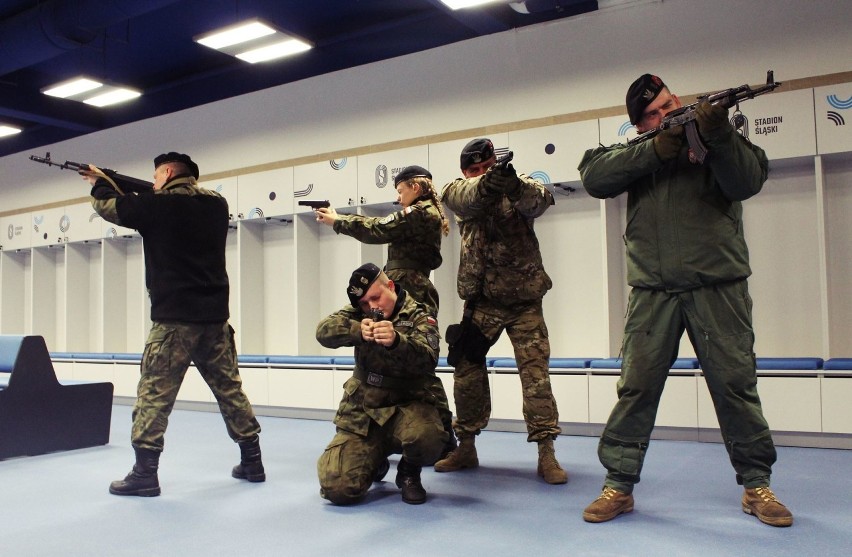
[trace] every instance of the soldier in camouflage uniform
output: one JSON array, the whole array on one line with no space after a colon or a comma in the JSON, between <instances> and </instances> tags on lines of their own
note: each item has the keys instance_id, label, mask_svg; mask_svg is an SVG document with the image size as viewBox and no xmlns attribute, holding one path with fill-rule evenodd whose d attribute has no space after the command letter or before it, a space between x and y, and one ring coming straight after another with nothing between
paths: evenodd
<instances>
[{"instance_id":1,"label":"soldier in camouflage uniform","mask_svg":"<svg viewBox=\"0 0 852 557\"><path fill-rule=\"evenodd\" d=\"M137 461L125 479L111 483L109 492L118 495L157 496L160 492L157 471L167 423L188 366L194 363L216 398L229 435L241 448L241 462L232 469L232 477L258 483L265 480L259 442L260 427L242 387L237 365L234 331L229 324L229 283L225 265L225 247L229 216L227 201L218 193L196 186L199 169L188 155L171 152L155 157L154 189L138 194L123 194L122 185L93 167L83 177L94 185L91 193L94 210L107 221L138 230L143 239L147 286L151 302L152 327L144 349L137 398L132 415L133 422L131 440Z\"/></svg>"},{"instance_id":2,"label":"soldier in camouflage uniform","mask_svg":"<svg viewBox=\"0 0 852 557\"><path fill-rule=\"evenodd\" d=\"M426 304L433 316L437 317L439 306L438 292L429 278L430 272L441 265L442 257L440 252L442 237L449 233L449 225L432 184L432 175L427 169L414 165L403 168L394 179L395 186L402 209L384 217L373 217L339 214L332 208L320 208L316 210L316 221L333 227L335 233L347 235L367 244L388 243L388 261L384 270L388 277L401 287L416 300ZM442 458L456 447L452 426L452 414L442 382L436 375L428 388L436 397L441 418L448 435L448 442L442 453Z\"/></svg>"},{"instance_id":3,"label":"soldier in camouflage uniform","mask_svg":"<svg viewBox=\"0 0 852 557\"><path fill-rule=\"evenodd\" d=\"M354 347L355 363L353 374L344 385L345 393L334 419L336 434L318 460L317 468L322 497L340 506L361 501L374 481L387 473L387 455L401 453L396 479L404 502L415 505L425 502L427 496L420 479L422 466L433 463L438 457L447 437L440 420L434 395L426 388L433 376L438 357L439 339L436 320L423 304L416 301L390 279L375 264L366 264L353 271L347 291L351 304L323 319L317 326L316 338L325 348Z\"/></svg>"},{"instance_id":4,"label":"soldier in camouflage uniform","mask_svg":"<svg viewBox=\"0 0 852 557\"><path fill-rule=\"evenodd\" d=\"M538 473L549 484L567 483L567 475L555 458L553 441L561 431L558 425L558 413L549 378L550 347L547 328L543 317L542 298L553 284L544 269L533 223L554 201L552 194L540 183L522 174L518 175L512 166L495 166L496 158L492 142L487 139L476 139L467 144L461 153L461 169L464 176L446 185L442 193L442 201L455 215L460 228L462 244L457 286L460 297L465 300L466 314L472 308L471 325L479 329L490 347L505 329L513 345L522 387L524 416L528 432L528 442L537 442L539 451ZM485 360L486 347L478 357L464 355L454 369L454 391L457 418L454 426L460 446L446 458L435 463L435 471L446 472L479 466L474 439L487 424L491 413L489 384Z\"/></svg>"}]
</instances>

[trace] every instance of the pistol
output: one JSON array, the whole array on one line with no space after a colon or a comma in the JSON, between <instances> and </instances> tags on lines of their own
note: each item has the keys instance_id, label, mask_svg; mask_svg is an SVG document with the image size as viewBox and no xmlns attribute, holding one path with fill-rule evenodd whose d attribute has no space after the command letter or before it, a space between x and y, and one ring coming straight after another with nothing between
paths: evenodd
<instances>
[{"instance_id":1,"label":"pistol","mask_svg":"<svg viewBox=\"0 0 852 557\"><path fill-rule=\"evenodd\" d=\"M495 162L494 167L500 169L505 169L512 160L514 155L512 151L508 151L506 154L498 158Z\"/></svg>"},{"instance_id":2,"label":"pistol","mask_svg":"<svg viewBox=\"0 0 852 557\"><path fill-rule=\"evenodd\" d=\"M300 200L297 205L304 206L308 206L315 210L319 208L327 208L331 206L329 200Z\"/></svg>"},{"instance_id":3,"label":"pistol","mask_svg":"<svg viewBox=\"0 0 852 557\"><path fill-rule=\"evenodd\" d=\"M374 322L377 322L385 320L385 318L382 310L378 308L371 308L370 312L370 316Z\"/></svg>"}]
</instances>

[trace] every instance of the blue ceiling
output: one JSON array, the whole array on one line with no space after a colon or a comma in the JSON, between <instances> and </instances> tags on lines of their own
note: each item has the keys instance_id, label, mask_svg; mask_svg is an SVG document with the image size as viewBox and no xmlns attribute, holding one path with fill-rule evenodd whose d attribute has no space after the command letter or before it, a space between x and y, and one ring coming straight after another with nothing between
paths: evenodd
<instances>
[{"instance_id":1,"label":"blue ceiling","mask_svg":"<svg viewBox=\"0 0 852 557\"><path fill-rule=\"evenodd\" d=\"M437 0L0 0L0 122L20 126L24 132L0 140L0 156L29 150L88 133L315 76L494 33L597 10L597 0L529 0L525 2L499 3L475 9L452 11ZM315 49L288 59L252 65L193 42L192 37L235 22L256 17L315 43ZM48 97L40 93L40 89L81 74L140 89L144 96L124 104L100 109L72 101Z\"/></svg>"}]
</instances>

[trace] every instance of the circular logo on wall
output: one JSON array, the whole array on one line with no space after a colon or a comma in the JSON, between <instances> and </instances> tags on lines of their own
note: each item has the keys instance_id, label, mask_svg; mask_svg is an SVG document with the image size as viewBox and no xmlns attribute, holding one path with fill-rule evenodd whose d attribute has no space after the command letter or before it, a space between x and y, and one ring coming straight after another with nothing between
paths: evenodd
<instances>
[{"instance_id":1,"label":"circular logo on wall","mask_svg":"<svg viewBox=\"0 0 852 557\"><path fill-rule=\"evenodd\" d=\"M67 216L69 215L63 215L60 219L59 225L60 231L64 233L68 231L70 227L70 217Z\"/></svg>"},{"instance_id":2,"label":"circular logo on wall","mask_svg":"<svg viewBox=\"0 0 852 557\"><path fill-rule=\"evenodd\" d=\"M14 236L14 225L10 224L8 227L7 233L9 240L12 240Z\"/></svg>"},{"instance_id":3,"label":"circular logo on wall","mask_svg":"<svg viewBox=\"0 0 852 557\"><path fill-rule=\"evenodd\" d=\"M386 165L378 165L375 170L375 183L378 188L383 188L387 186L388 182L388 169Z\"/></svg>"}]
</instances>

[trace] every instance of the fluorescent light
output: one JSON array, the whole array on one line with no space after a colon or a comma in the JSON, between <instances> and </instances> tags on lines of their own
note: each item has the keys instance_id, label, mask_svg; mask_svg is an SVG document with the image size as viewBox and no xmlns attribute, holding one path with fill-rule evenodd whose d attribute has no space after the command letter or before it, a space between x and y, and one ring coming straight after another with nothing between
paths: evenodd
<instances>
[{"instance_id":1,"label":"fluorescent light","mask_svg":"<svg viewBox=\"0 0 852 557\"><path fill-rule=\"evenodd\" d=\"M62 98L66 98L90 91L101 87L102 83L86 78L81 77L69 81L54 85L41 91L47 95Z\"/></svg>"},{"instance_id":2,"label":"fluorescent light","mask_svg":"<svg viewBox=\"0 0 852 557\"><path fill-rule=\"evenodd\" d=\"M16 127L0 124L0 137L10 136L21 132L22 130Z\"/></svg>"},{"instance_id":3,"label":"fluorescent light","mask_svg":"<svg viewBox=\"0 0 852 557\"><path fill-rule=\"evenodd\" d=\"M441 0L443 3L452 9L455 10L478 6L493 2L496 0Z\"/></svg>"},{"instance_id":4,"label":"fluorescent light","mask_svg":"<svg viewBox=\"0 0 852 557\"><path fill-rule=\"evenodd\" d=\"M250 63L257 63L295 54L309 50L312 46L297 39L285 39L284 41L270 45L254 49L234 55L240 59Z\"/></svg>"},{"instance_id":5,"label":"fluorescent light","mask_svg":"<svg viewBox=\"0 0 852 557\"><path fill-rule=\"evenodd\" d=\"M303 52L312 48L312 44L295 36L282 32L267 24L253 19L201 35L197 36L192 39L200 44L213 48L247 62L252 63L267 61Z\"/></svg>"},{"instance_id":6,"label":"fluorescent light","mask_svg":"<svg viewBox=\"0 0 852 557\"><path fill-rule=\"evenodd\" d=\"M209 34L199 36L194 39L196 42L214 49L220 49L240 43L254 40L258 38L276 33L276 30L258 21L253 21L246 23L242 23L213 32Z\"/></svg>"},{"instance_id":7,"label":"fluorescent light","mask_svg":"<svg viewBox=\"0 0 852 557\"><path fill-rule=\"evenodd\" d=\"M141 92L115 84L106 85L95 80L83 76L42 89L42 92L47 95L85 103L97 107L102 107L139 97Z\"/></svg>"},{"instance_id":8,"label":"fluorescent light","mask_svg":"<svg viewBox=\"0 0 852 557\"><path fill-rule=\"evenodd\" d=\"M125 88L118 87L120 88L114 88L104 93L88 98L83 101L84 103L98 107L102 107L126 101L141 96L141 92Z\"/></svg>"}]
</instances>

